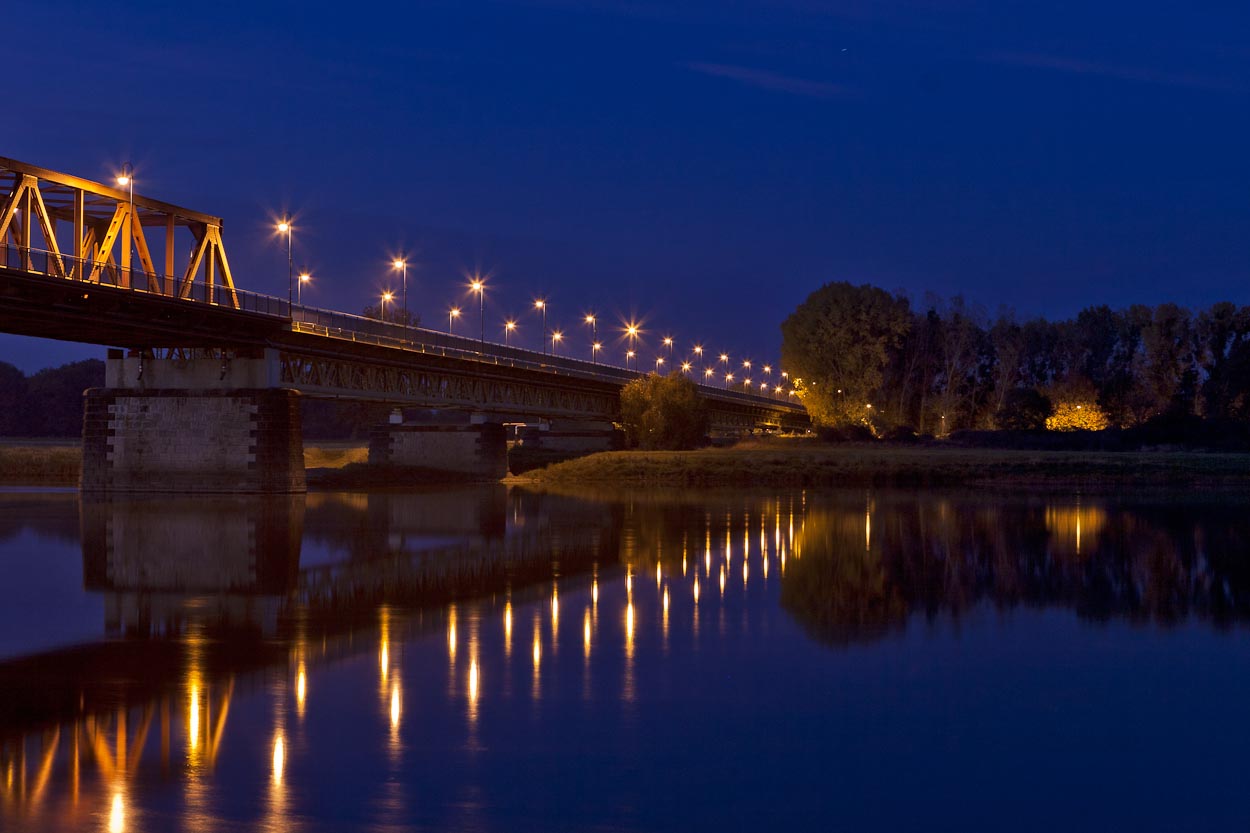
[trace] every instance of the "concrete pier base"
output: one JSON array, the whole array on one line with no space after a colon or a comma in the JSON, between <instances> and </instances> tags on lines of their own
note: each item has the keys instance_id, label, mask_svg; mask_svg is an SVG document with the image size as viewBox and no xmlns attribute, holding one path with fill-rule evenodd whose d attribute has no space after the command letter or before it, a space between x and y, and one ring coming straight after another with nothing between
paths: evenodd
<instances>
[{"instance_id":1,"label":"concrete pier base","mask_svg":"<svg viewBox=\"0 0 1250 833\"><path fill-rule=\"evenodd\" d=\"M444 425L420 424L388 424L376 427L372 433L369 452L369 463L374 466L432 471L442 471L484 479L501 479L507 474L506 432L502 424L495 423Z\"/></svg>"},{"instance_id":2,"label":"concrete pier base","mask_svg":"<svg viewBox=\"0 0 1250 833\"><path fill-rule=\"evenodd\" d=\"M85 398L81 489L85 492L209 492L291 493L306 491L298 392L282 389L89 389Z\"/></svg>"}]
</instances>

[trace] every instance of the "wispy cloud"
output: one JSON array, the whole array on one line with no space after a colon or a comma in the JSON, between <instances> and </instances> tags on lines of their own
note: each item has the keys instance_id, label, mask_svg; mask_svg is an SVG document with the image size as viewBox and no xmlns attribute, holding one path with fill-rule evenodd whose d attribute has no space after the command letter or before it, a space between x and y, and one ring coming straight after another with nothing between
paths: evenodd
<instances>
[{"instance_id":1,"label":"wispy cloud","mask_svg":"<svg viewBox=\"0 0 1250 833\"><path fill-rule=\"evenodd\" d=\"M768 71L733 65L694 62L686 65L689 69L710 76L729 79L748 86L771 91L813 98L828 99L848 94L849 90L842 85L784 75Z\"/></svg>"},{"instance_id":2,"label":"wispy cloud","mask_svg":"<svg viewBox=\"0 0 1250 833\"><path fill-rule=\"evenodd\" d=\"M1240 87L1225 79L1193 73L1164 71L1151 68L1111 64L1066 56L1041 53L1024 53L1000 52L987 55L986 60L991 63L1028 68L1050 70L1072 74L1101 76L1125 81L1228 92L1240 91Z\"/></svg>"}]
</instances>

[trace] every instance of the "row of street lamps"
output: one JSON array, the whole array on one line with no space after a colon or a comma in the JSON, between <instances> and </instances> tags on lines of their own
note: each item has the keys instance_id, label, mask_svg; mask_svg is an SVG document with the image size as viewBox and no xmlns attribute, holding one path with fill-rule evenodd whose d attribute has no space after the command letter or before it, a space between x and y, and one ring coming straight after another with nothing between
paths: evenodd
<instances>
[{"instance_id":1,"label":"row of street lamps","mask_svg":"<svg viewBox=\"0 0 1250 833\"><path fill-rule=\"evenodd\" d=\"M290 217L283 217L274 228L286 241L288 265L288 305L302 304L302 287L313 279L307 271L300 271L297 283L293 263L293 246L294 226ZM556 354L564 336L560 330L547 331L548 300L536 298L533 308L541 314L543 354ZM631 322L622 329L629 343L625 356L627 370L632 360L634 370L638 369L637 343L642 332L638 325ZM479 275L469 281L469 289L479 297L479 340L485 347L485 321L484 308L486 283ZM407 285L407 260L401 257L392 260L392 268L401 275L403 320L406 325L410 321ZM591 327L591 362L598 363L603 346L598 337L598 322L596 314L590 313L584 316L584 323ZM117 186L127 189L133 218L134 182L133 166L127 161L116 178ZM726 390L736 377L728 370L729 356L723 352L719 355ZM508 319L504 321L505 346L510 346L511 335L519 328L516 320ZM454 333L454 323L462 314L460 307L452 306L448 314L448 333ZM381 315L385 321L387 304L394 302L394 292L387 290L381 294ZM665 335L662 342L668 349L667 363L673 365L674 337ZM744 372L743 386L750 389L753 381L746 375L752 368L751 360L743 360L742 365ZM718 374L715 367L702 367L705 383L711 383ZM694 362L682 361L679 368L683 373L692 374ZM656 372L662 372L667 358L656 356L654 365ZM700 361L704 353L704 346L696 344L692 349ZM783 383L789 379L789 374L781 370L778 377ZM787 386L781 384L774 386L774 393L781 394ZM761 391L767 391L771 379L760 383ZM765 376L771 375L771 365L762 365ZM788 395L793 396L797 392L790 390Z\"/></svg>"},{"instance_id":2,"label":"row of street lamps","mask_svg":"<svg viewBox=\"0 0 1250 833\"><path fill-rule=\"evenodd\" d=\"M293 224L289 218L284 218L275 227L287 241L289 297L297 291L296 301L302 304L302 286L311 280L311 276L302 271L296 284L293 266ZM534 301L533 309L541 315L543 355L556 355L565 337L560 330L547 330L548 300L540 298ZM621 330L629 342L625 357L625 369L638 369L637 343L643 331L637 324L630 322ZM468 283L469 291L477 295L479 308L479 340L485 346L485 302L486 282L479 276L474 276ZM407 282L407 261L401 257L392 260L392 268L401 275L403 320L405 324L409 321ZM604 346L598 337L598 318L591 312L582 319L591 329L591 362L597 364ZM661 341L668 352L667 357L657 356L654 363L655 372L662 372L665 364L674 365L675 339L666 335ZM765 393L771 387L778 396L786 390L789 373L780 370L778 378L783 384L772 385L771 378L760 382L759 389ZM729 355L722 352L719 356L725 389L735 381L735 374L729 370ZM503 322L504 344L509 347L511 338L518 328L517 320L507 319ZM455 323L463 314L463 309L453 305L448 309L448 332L453 335ZM748 359L742 362L744 389L752 389L753 383L749 375L753 363ZM386 306L394 302L394 292L387 290L381 294L381 317L386 320ZM714 367L705 365L702 369L705 384L712 384L720 373ZM682 361L678 366L684 374L694 373L694 361ZM698 361L704 357L704 347L697 344L691 348ZM764 365L760 368L765 376L771 376L772 365ZM788 396L796 395L795 390L790 390Z\"/></svg>"}]
</instances>

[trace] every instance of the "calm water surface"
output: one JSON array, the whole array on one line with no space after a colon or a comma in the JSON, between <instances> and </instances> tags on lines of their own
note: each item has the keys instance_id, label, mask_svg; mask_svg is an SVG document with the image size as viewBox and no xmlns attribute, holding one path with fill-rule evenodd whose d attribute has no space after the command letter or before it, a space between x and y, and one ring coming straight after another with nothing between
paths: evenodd
<instances>
[{"instance_id":1,"label":"calm water surface","mask_svg":"<svg viewBox=\"0 0 1250 833\"><path fill-rule=\"evenodd\" d=\"M284 499L167 497L103 502L68 494L0 493L0 829L7 830L1101 830L1250 829L1244 762L1249 743L1250 504L1243 498L1190 495L1094 496L883 491L543 494L493 487L413 494L319 494Z\"/></svg>"}]
</instances>

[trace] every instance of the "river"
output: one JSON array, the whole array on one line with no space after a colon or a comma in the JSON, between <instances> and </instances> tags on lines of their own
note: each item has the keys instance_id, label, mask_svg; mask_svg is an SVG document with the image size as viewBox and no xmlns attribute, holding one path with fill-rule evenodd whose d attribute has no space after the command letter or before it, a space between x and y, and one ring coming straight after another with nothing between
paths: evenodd
<instances>
[{"instance_id":1,"label":"river","mask_svg":"<svg viewBox=\"0 0 1250 833\"><path fill-rule=\"evenodd\" d=\"M0 492L0 830L299 830L1183 830L1246 829L1250 822L1240 764L1250 742L1244 702L1250 691L1250 517L1245 496L876 490L540 493L494 485L410 493L320 493L282 498L157 496L106 501L58 491Z\"/></svg>"}]
</instances>

